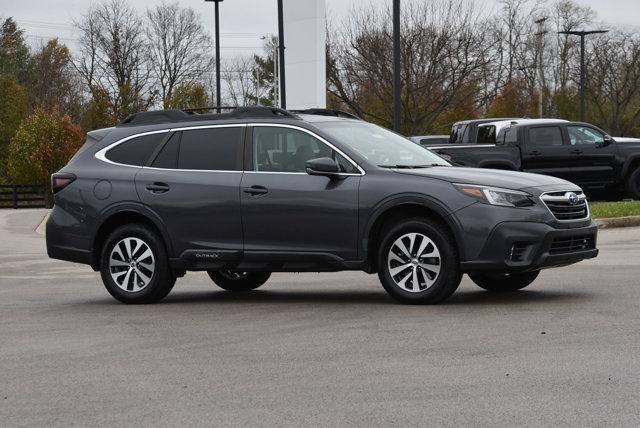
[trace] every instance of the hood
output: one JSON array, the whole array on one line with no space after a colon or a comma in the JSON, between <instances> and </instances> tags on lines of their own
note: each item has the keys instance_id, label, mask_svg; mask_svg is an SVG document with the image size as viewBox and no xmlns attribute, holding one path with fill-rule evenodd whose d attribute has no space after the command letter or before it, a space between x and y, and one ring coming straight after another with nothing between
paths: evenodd
<instances>
[{"instance_id":1,"label":"hood","mask_svg":"<svg viewBox=\"0 0 640 428\"><path fill-rule=\"evenodd\" d=\"M535 187L554 187L558 186L568 190L578 189L577 186L565 180L550 176L537 174L503 170L457 167L428 167L430 168L412 169L394 169L397 173L421 176L444 180L454 183L473 184L519 190Z\"/></svg>"},{"instance_id":2,"label":"hood","mask_svg":"<svg viewBox=\"0 0 640 428\"><path fill-rule=\"evenodd\" d=\"M640 144L640 139L638 138L618 137L613 137L614 141L620 143L635 143Z\"/></svg>"}]
</instances>

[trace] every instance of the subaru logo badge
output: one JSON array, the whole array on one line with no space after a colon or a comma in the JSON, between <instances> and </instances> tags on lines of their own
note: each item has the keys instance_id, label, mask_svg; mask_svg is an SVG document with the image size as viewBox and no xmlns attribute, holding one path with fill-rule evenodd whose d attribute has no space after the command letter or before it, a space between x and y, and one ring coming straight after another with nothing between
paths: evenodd
<instances>
[{"instance_id":1,"label":"subaru logo badge","mask_svg":"<svg viewBox=\"0 0 640 428\"><path fill-rule=\"evenodd\" d=\"M570 192L566 195L568 200L569 204L574 205L576 205L577 204L579 199L577 194L573 192Z\"/></svg>"}]
</instances>

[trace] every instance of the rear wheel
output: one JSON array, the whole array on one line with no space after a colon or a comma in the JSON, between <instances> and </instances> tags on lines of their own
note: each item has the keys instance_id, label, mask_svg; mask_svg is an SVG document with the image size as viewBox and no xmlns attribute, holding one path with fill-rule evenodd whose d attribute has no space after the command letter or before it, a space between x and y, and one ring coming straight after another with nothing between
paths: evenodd
<instances>
[{"instance_id":1,"label":"rear wheel","mask_svg":"<svg viewBox=\"0 0 640 428\"><path fill-rule=\"evenodd\" d=\"M216 285L228 291L236 292L249 291L257 288L264 284L269 278L272 272L247 272L228 270L222 270L220 271L208 271L208 275Z\"/></svg>"},{"instance_id":2,"label":"rear wheel","mask_svg":"<svg viewBox=\"0 0 640 428\"><path fill-rule=\"evenodd\" d=\"M402 303L419 304L433 304L441 302L451 296L459 286L462 274L460 270L457 250L454 240L441 224L428 219L413 218L387 228L382 233L383 237L378 252L378 275L385 290L394 298Z\"/></svg>"},{"instance_id":3,"label":"rear wheel","mask_svg":"<svg viewBox=\"0 0 640 428\"><path fill-rule=\"evenodd\" d=\"M636 200L640 199L640 167L634 170L630 175L627 184L627 190L629 197Z\"/></svg>"},{"instance_id":4,"label":"rear wheel","mask_svg":"<svg viewBox=\"0 0 640 428\"><path fill-rule=\"evenodd\" d=\"M515 291L526 287L532 283L539 275L540 271L532 271L534 272L514 273L493 273L471 274L469 275L473 282L480 287L486 290L496 292L504 292Z\"/></svg>"},{"instance_id":5,"label":"rear wheel","mask_svg":"<svg viewBox=\"0 0 640 428\"><path fill-rule=\"evenodd\" d=\"M101 258L101 277L108 292L119 301L130 304L149 303L157 302L166 296L174 286L176 278L169 267L167 254L163 243L156 233L146 226L138 224L132 224L120 227L111 233L104 245Z\"/></svg>"}]
</instances>

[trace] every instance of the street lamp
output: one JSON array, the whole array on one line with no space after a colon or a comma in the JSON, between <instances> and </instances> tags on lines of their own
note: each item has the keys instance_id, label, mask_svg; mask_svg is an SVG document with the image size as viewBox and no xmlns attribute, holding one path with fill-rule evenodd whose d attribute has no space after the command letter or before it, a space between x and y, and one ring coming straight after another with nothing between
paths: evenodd
<instances>
[{"instance_id":1,"label":"street lamp","mask_svg":"<svg viewBox=\"0 0 640 428\"><path fill-rule=\"evenodd\" d=\"M561 31L557 34L575 35L579 36L581 41L581 54L580 89L580 119L582 122L586 121L586 112L587 108L585 90L586 79L585 56L585 36L593 34L598 34L607 33L609 30L593 30L589 31Z\"/></svg>"},{"instance_id":2,"label":"street lamp","mask_svg":"<svg viewBox=\"0 0 640 428\"><path fill-rule=\"evenodd\" d=\"M205 0L205 2L215 2L215 54L216 76L216 106L221 108L221 94L220 71L220 56L219 33L219 3L225 0Z\"/></svg>"}]
</instances>

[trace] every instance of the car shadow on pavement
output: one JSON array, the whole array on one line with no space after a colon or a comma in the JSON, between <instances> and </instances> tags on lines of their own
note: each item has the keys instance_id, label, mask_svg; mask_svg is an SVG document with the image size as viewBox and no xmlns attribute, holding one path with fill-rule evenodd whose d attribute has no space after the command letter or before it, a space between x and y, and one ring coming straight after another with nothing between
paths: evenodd
<instances>
[{"instance_id":1,"label":"car shadow on pavement","mask_svg":"<svg viewBox=\"0 0 640 428\"><path fill-rule=\"evenodd\" d=\"M398 303L390 297L382 290L364 290L360 291L348 290L343 291L329 290L325 291L277 290L257 290L252 292L234 293L222 291L204 292L180 292L172 294L158 304L209 304L238 303L260 304L264 303L273 304L286 304L301 303L338 305L369 304L397 305ZM545 291L524 290L508 293L494 293L483 291L459 291L441 305L481 305L538 304L542 303L575 302L591 299L589 293L569 291Z\"/></svg>"},{"instance_id":2,"label":"car shadow on pavement","mask_svg":"<svg viewBox=\"0 0 640 428\"><path fill-rule=\"evenodd\" d=\"M450 299L443 303L445 305L490 305L499 304L503 305L514 304L533 304L540 303L577 302L591 299L593 295L580 291L556 291L548 290L544 291L536 290L522 290L510 292L498 293L489 292L482 290L474 290L455 293Z\"/></svg>"}]
</instances>

